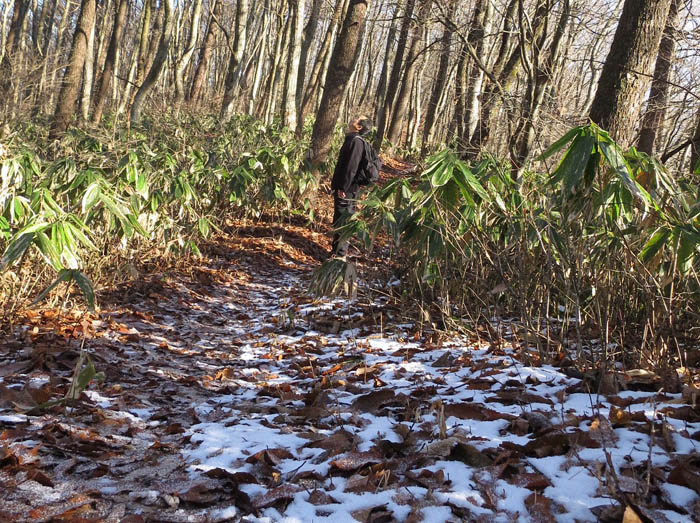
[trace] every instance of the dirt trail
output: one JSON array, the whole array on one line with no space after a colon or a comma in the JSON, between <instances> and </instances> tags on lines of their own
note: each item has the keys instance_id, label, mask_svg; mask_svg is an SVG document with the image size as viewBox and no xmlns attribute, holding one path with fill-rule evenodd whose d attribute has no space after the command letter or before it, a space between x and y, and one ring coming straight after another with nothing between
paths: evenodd
<instances>
[{"instance_id":1,"label":"dirt trail","mask_svg":"<svg viewBox=\"0 0 700 523\"><path fill-rule=\"evenodd\" d=\"M625 508L610 495L624 496L630 508L647 517L681 521L698 514L696 453L699 415L679 397L632 390L605 398L592 398L584 384L549 366L523 366L505 337L497 343L419 332L401 320L402 308L385 297L363 293L353 304L344 299L315 301L306 293L311 272L327 248L327 238L300 227L257 225L239 229L238 235L205 248L205 259L187 275L156 275L139 281L89 322L67 321L48 311L30 316L28 325L0 348L0 520L195 521L410 521L615 520ZM72 408L57 406L27 415L19 409L63 396L67 390L84 337L85 349L105 381L91 384ZM645 488L654 494L647 508L634 504ZM659 436L650 441L649 429L653 424ZM603 472L609 459L616 473Z\"/></svg>"}]
</instances>

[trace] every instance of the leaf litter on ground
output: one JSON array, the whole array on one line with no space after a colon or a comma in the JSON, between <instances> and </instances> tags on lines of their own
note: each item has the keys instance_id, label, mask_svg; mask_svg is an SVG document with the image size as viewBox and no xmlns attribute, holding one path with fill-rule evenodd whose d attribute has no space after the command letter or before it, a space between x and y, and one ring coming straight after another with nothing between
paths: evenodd
<instances>
[{"instance_id":1,"label":"leaf litter on ground","mask_svg":"<svg viewBox=\"0 0 700 523\"><path fill-rule=\"evenodd\" d=\"M517 345L455 335L447 338L401 322L400 306L365 282L357 299L314 299L307 294L309 278L318 253L298 240L313 234L298 227L293 243L285 242L285 229L259 229L213 247L190 277L171 275L138 287L97 316L30 312L0 351L0 480L3 484L0 519L46 521L56 519L203 521L603 521L685 521L700 518L700 413L691 394L666 394L632 386L651 377L626 374L627 390L600 396L564 369L532 361ZM68 394L84 339L85 355L105 380L88 384L73 404L41 405Z\"/></svg>"}]
</instances>

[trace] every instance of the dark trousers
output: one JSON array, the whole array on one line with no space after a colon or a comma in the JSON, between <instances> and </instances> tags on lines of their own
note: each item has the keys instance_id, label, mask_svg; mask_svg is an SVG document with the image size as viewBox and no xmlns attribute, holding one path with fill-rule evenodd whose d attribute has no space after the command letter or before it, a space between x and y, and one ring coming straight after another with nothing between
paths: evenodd
<instances>
[{"instance_id":1,"label":"dark trousers","mask_svg":"<svg viewBox=\"0 0 700 523\"><path fill-rule=\"evenodd\" d=\"M333 192L334 200L334 205L333 228L336 229L345 224L347 219L355 213L356 209L357 198L359 191L349 192L345 193L345 198L340 198L337 190ZM340 233L335 232L333 237L331 254L339 256L344 256L347 254L348 244L347 240L340 241Z\"/></svg>"}]
</instances>

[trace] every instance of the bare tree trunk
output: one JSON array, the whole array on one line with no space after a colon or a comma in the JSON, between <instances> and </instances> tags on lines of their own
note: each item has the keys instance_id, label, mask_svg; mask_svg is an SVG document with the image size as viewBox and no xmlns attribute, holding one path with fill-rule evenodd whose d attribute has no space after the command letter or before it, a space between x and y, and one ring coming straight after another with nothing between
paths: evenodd
<instances>
[{"instance_id":1,"label":"bare tree trunk","mask_svg":"<svg viewBox=\"0 0 700 523\"><path fill-rule=\"evenodd\" d=\"M15 0L13 13L6 42L4 55L0 64L0 93L5 102L9 101L12 82L12 79L15 73L15 62L17 58L17 51L21 37L21 30L29 5L29 0Z\"/></svg>"},{"instance_id":2,"label":"bare tree trunk","mask_svg":"<svg viewBox=\"0 0 700 523\"><path fill-rule=\"evenodd\" d=\"M376 146L380 147L388 128L388 122L391 117L393 104L400 82L403 65L403 57L405 52L412 20L413 12L415 6L416 0L406 0L406 6L403 13L403 19L398 41L394 62L387 87L387 93L383 104L378 115L377 128Z\"/></svg>"},{"instance_id":3,"label":"bare tree trunk","mask_svg":"<svg viewBox=\"0 0 700 523\"><path fill-rule=\"evenodd\" d=\"M464 134L460 134L465 145L469 143L469 138L476 129L480 109L479 96L483 81L484 73L476 63L472 63L469 69L466 85L465 104L462 126ZM484 37L485 37L487 24L490 24L493 10L490 0L479 0L474 12L469 33L467 39L468 43L474 47L477 59L483 62L485 55Z\"/></svg>"},{"instance_id":4,"label":"bare tree trunk","mask_svg":"<svg viewBox=\"0 0 700 523\"><path fill-rule=\"evenodd\" d=\"M144 82L140 87L135 96L130 111L130 122L133 126L139 123L143 105L146 96L158 79L166 61L169 49L173 25L173 0L163 0L164 13L163 16L163 28L154 60L150 70Z\"/></svg>"},{"instance_id":5,"label":"bare tree trunk","mask_svg":"<svg viewBox=\"0 0 700 523\"><path fill-rule=\"evenodd\" d=\"M409 101L412 82L417 63L417 59L418 45L422 40L421 36L423 31L425 22L430 10L431 2L427 0L420 0L422 4L417 25L414 29L414 35L412 37L402 81L394 103L389 120L386 134L389 141L394 145L398 144L400 138L401 124L405 119L407 109Z\"/></svg>"},{"instance_id":6,"label":"bare tree trunk","mask_svg":"<svg viewBox=\"0 0 700 523\"><path fill-rule=\"evenodd\" d=\"M308 161L315 170L326 160L333 135L334 128L338 120L340 106L342 102L347 83L352 73L352 65L359 47L359 38L367 8L367 0L350 0L347 14L334 49L323 95L312 134L311 143L307 156Z\"/></svg>"},{"instance_id":7,"label":"bare tree trunk","mask_svg":"<svg viewBox=\"0 0 700 523\"><path fill-rule=\"evenodd\" d=\"M429 102L428 102L423 133L423 138L421 148L421 156L425 155L430 140L432 136L433 127L435 122L438 103L442 92L446 89L451 49L453 25L445 25L443 28L443 34L441 40L442 45L437 75L434 82ZM450 0L446 8L448 17L453 18L456 7L456 0Z\"/></svg>"},{"instance_id":8,"label":"bare tree trunk","mask_svg":"<svg viewBox=\"0 0 700 523\"><path fill-rule=\"evenodd\" d=\"M544 33L540 42L534 50L532 59L531 72L526 95L523 112L520 122L513 136L511 153L516 179L520 176L532 148L535 136L535 124L539 117L540 110L546 91L554 76L554 68L558 59L560 44L569 21L570 11L570 0L563 0L562 11L551 42L548 49L544 50L544 39L548 36Z\"/></svg>"},{"instance_id":9,"label":"bare tree trunk","mask_svg":"<svg viewBox=\"0 0 700 523\"><path fill-rule=\"evenodd\" d=\"M382 68L378 83L374 116L375 121L378 122L380 113L385 103L389 73L388 74L391 53L393 46L396 33L396 24L391 24L388 34L385 49L384 59L382 64Z\"/></svg>"},{"instance_id":10,"label":"bare tree trunk","mask_svg":"<svg viewBox=\"0 0 700 523\"><path fill-rule=\"evenodd\" d=\"M103 71L99 80L92 118L92 123L100 123L110 86L114 76L118 49L120 44L125 26L129 3L129 0L120 0L116 7L117 11Z\"/></svg>"},{"instance_id":11,"label":"bare tree trunk","mask_svg":"<svg viewBox=\"0 0 700 523\"><path fill-rule=\"evenodd\" d=\"M178 61L175 68L175 81L176 93L175 97L177 106L181 104L185 97L184 78L185 71L190 61L195 49L199 28L201 12L202 0L195 0L193 10L188 44L182 55Z\"/></svg>"},{"instance_id":12,"label":"bare tree trunk","mask_svg":"<svg viewBox=\"0 0 700 523\"><path fill-rule=\"evenodd\" d=\"M675 51L676 35L681 0L672 0L663 35L660 43L650 92L639 138L637 148L650 155L654 153L657 136L665 116L669 90L669 78Z\"/></svg>"},{"instance_id":13,"label":"bare tree trunk","mask_svg":"<svg viewBox=\"0 0 700 523\"><path fill-rule=\"evenodd\" d=\"M225 81L224 96L220 114L222 121L226 121L231 116L236 90L238 86L241 72L241 63L246 43L246 23L248 11L248 0L238 0L236 10L236 14L234 24L234 37L232 50L229 62Z\"/></svg>"},{"instance_id":14,"label":"bare tree trunk","mask_svg":"<svg viewBox=\"0 0 700 523\"><path fill-rule=\"evenodd\" d=\"M302 114L309 114L316 98L320 97L323 89L322 84L325 79L334 42L345 8L346 0L336 0L334 12L329 28L325 32L323 42L319 51L311 74L311 78L306 87L302 107Z\"/></svg>"},{"instance_id":15,"label":"bare tree trunk","mask_svg":"<svg viewBox=\"0 0 700 523\"><path fill-rule=\"evenodd\" d=\"M96 0L83 0L72 45L68 66L65 73L60 91L59 100L54 116L49 136L50 141L56 139L65 132L75 109L85 62L89 36L94 24Z\"/></svg>"},{"instance_id":16,"label":"bare tree trunk","mask_svg":"<svg viewBox=\"0 0 700 523\"><path fill-rule=\"evenodd\" d=\"M301 135L304 120L306 115L303 109L304 87L307 82L307 77L306 75L308 63L308 55L317 30L322 0L312 0L310 15L303 34L303 39L300 50L299 64L296 87L296 103L298 107L297 130L296 128L297 135Z\"/></svg>"},{"instance_id":17,"label":"bare tree trunk","mask_svg":"<svg viewBox=\"0 0 700 523\"><path fill-rule=\"evenodd\" d=\"M80 102L80 114L83 122L87 122L89 117L89 111L91 102L93 81L94 77L94 61L95 55L94 51L95 35L95 23L93 23L88 38L84 70L82 90L82 96Z\"/></svg>"},{"instance_id":18,"label":"bare tree trunk","mask_svg":"<svg viewBox=\"0 0 700 523\"><path fill-rule=\"evenodd\" d=\"M201 100L205 79L209 71L209 66L220 21L223 1L221 0L213 0L213 5L204 42L200 52L189 96L189 100L195 102Z\"/></svg>"},{"instance_id":19,"label":"bare tree trunk","mask_svg":"<svg viewBox=\"0 0 700 523\"><path fill-rule=\"evenodd\" d=\"M650 73L657 53L662 33L669 10L671 0L626 0L609 54L606 59L589 115L592 121L610 132L611 136L624 147L628 146L632 141L636 121L639 114L643 95L649 86L646 76Z\"/></svg>"},{"instance_id":20,"label":"bare tree trunk","mask_svg":"<svg viewBox=\"0 0 700 523\"><path fill-rule=\"evenodd\" d=\"M290 129L296 131L298 118L298 106L296 96L303 34L304 0L290 0L291 6L289 60L285 77L283 96L283 124Z\"/></svg>"}]
</instances>

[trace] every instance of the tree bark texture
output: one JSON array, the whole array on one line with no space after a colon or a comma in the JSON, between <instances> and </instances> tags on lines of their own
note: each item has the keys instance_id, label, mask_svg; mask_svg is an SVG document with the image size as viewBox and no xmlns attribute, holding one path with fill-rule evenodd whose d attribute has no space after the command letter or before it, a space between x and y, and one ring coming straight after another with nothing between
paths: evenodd
<instances>
[{"instance_id":1,"label":"tree bark texture","mask_svg":"<svg viewBox=\"0 0 700 523\"><path fill-rule=\"evenodd\" d=\"M675 52L677 27L681 0L672 0L663 35L660 43L651 87L646 109L643 119L637 149L650 155L654 153L659 130L664 119L668 100L670 74Z\"/></svg>"},{"instance_id":2,"label":"tree bark texture","mask_svg":"<svg viewBox=\"0 0 700 523\"><path fill-rule=\"evenodd\" d=\"M608 131L613 139L625 148L632 142L643 96L649 85L647 76L651 73L668 13L671 0L625 0L623 9L608 56L606 58L589 115L592 121Z\"/></svg>"},{"instance_id":3,"label":"tree bark texture","mask_svg":"<svg viewBox=\"0 0 700 523\"><path fill-rule=\"evenodd\" d=\"M134 125L139 123L144 102L146 97L158 79L165 65L168 55L172 33L173 23L173 0L163 0L163 27L156 53L153 63L143 84L141 85L136 94L130 110L130 123Z\"/></svg>"},{"instance_id":4,"label":"tree bark texture","mask_svg":"<svg viewBox=\"0 0 700 523\"><path fill-rule=\"evenodd\" d=\"M67 129L74 112L80 89L80 84L85 62L88 45L88 39L93 27L95 18L96 0L83 0L74 36L68 64L62 83L55 113L53 119L49 136L50 141L60 137Z\"/></svg>"},{"instance_id":5,"label":"tree bark texture","mask_svg":"<svg viewBox=\"0 0 700 523\"><path fill-rule=\"evenodd\" d=\"M115 20L106 56L104 68L100 77L94 103L94 108L92 118L92 123L97 123L101 121L102 116L110 86L115 73L115 66L119 47L125 27L129 4L129 0L120 0L116 7L116 11Z\"/></svg>"},{"instance_id":6,"label":"tree bark texture","mask_svg":"<svg viewBox=\"0 0 700 523\"><path fill-rule=\"evenodd\" d=\"M352 68L359 45L359 38L368 5L367 0L351 0L337 41L334 47L323 95L315 124L313 129L310 148L307 157L313 168L317 169L321 163L326 161L335 126L338 120L340 106L342 102L347 83L352 73Z\"/></svg>"},{"instance_id":7,"label":"tree bark texture","mask_svg":"<svg viewBox=\"0 0 700 523\"><path fill-rule=\"evenodd\" d=\"M220 23L223 0L213 0L213 5L204 42L200 50L198 61L189 95L189 100L195 102L201 100L202 97L205 80L209 72L209 68L218 29L218 24Z\"/></svg>"},{"instance_id":8,"label":"tree bark texture","mask_svg":"<svg viewBox=\"0 0 700 523\"><path fill-rule=\"evenodd\" d=\"M246 23L248 12L248 0L238 0L236 4L236 13L234 23L234 36L232 44L232 49L228 65L225 81L223 101L220 114L222 120L226 121L231 115L233 104L241 73L241 64L246 43Z\"/></svg>"}]
</instances>

